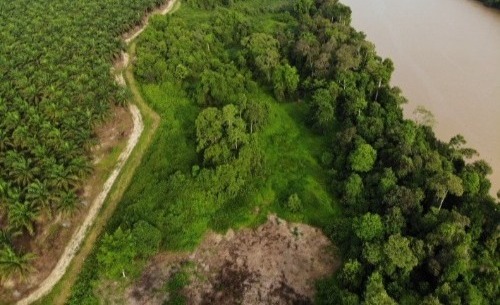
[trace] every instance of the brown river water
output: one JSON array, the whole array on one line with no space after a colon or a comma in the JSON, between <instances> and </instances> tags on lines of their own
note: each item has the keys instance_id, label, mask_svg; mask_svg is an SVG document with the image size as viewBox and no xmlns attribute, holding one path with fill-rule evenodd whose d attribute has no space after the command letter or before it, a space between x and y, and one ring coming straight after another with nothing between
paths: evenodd
<instances>
[{"instance_id":1,"label":"brown river water","mask_svg":"<svg viewBox=\"0 0 500 305\"><path fill-rule=\"evenodd\" d=\"M407 117L412 118L413 110L420 105L431 111L436 119L434 129L438 138L447 141L456 134L462 134L468 142L467 146L472 147L479 151L481 159L486 160L492 167L494 172L491 177L493 194L500 189L500 11L485 7L478 2L471 0L340 0L352 9L353 26L366 34L368 39L375 44L379 55L391 58L396 65L391 84L401 88L410 102L404 106Z\"/></svg>"}]
</instances>

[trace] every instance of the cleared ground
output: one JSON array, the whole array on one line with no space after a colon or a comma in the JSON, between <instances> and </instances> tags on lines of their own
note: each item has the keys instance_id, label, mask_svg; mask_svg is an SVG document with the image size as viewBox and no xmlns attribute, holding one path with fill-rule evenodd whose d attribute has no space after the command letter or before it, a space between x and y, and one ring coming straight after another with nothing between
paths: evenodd
<instances>
[{"instance_id":1,"label":"cleared ground","mask_svg":"<svg viewBox=\"0 0 500 305\"><path fill-rule=\"evenodd\" d=\"M167 253L158 255L146 269L140 279L126 291L126 304L161 304L169 299L168 284L180 271L187 275L189 284L179 292L185 297L188 304L309 304L314 293L314 281L329 274L339 266L332 255L333 248L329 240L318 229L302 224L289 223L274 216L269 216L267 222L255 229L243 229L236 232L230 230L224 235L211 232L207 234L198 248L192 253L177 254Z\"/></svg>"}]
</instances>

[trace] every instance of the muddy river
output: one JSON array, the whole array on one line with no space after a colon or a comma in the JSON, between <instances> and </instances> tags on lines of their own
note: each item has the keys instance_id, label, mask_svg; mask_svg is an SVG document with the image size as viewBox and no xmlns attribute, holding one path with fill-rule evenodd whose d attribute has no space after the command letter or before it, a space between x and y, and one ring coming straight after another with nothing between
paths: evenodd
<instances>
[{"instance_id":1,"label":"muddy river","mask_svg":"<svg viewBox=\"0 0 500 305\"><path fill-rule=\"evenodd\" d=\"M495 171L491 177L493 185L492 194L500 189L500 12L486 7L473 0L340 0L352 8L353 27L366 33L369 40L375 43L378 53L393 60L396 68L392 80L392 84L401 88L410 102L405 107L405 112L408 117L412 117L413 110L420 105L431 111L436 119L435 132L440 139L446 140L459 133L465 137L469 146L478 150L481 158L487 161Z\"/></svg>"}]
</instances>

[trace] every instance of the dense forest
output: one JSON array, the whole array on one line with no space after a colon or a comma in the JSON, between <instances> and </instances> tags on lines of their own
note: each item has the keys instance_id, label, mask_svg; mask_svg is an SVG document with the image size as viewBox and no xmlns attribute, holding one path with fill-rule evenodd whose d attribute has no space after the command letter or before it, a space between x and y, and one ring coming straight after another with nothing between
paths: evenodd
<instances>
[{"instance_id":1,"label":"dense forest","mask_svg":"<svg viewBox=\"0 0 500 305\"><path fill-rule=\"evenodd\" d=\"M74 288L70 304L93 304L105 296L99 285L108 280L127 282L136 278L151 255L161 250L184 250L194 248L208 229L223 231L230 227L252 226L261 223L269 211L288 219L319 226L338 247L343 264L339 272L317 284L316 304L494 304L499 297L498 204L489 196L491 168L483 161L472 159L476 151L465 146L465 140L460 134L445 142L436 139L431 127L404 119L401 106L406 100L398 88L391 87L392 61L377 56L374 46L350 26L350 9L335 0L239 0L190 0L173 16L152 18L149 28L139 37L135 75L142 84L143 95L162 118L162 123L152 145L134 179Z\"/></svg>"},{"instance_id":2,"label":"dense forest","mask_svg":"<svg viewBox=\"0 0 500 305\"><path fill-rule=\"evenodd\" d=\"M46 219L60 213L70 213L80 206L78 195L81 190L83 180L92 170L89 150L95 143L94 127L105 119L112 103L123 104L126 100L124 90L118 88L110 74L113 59L122 47L120 35L140 22L145 12L160 4L161 0L110 1L32 0L0 1L0 90L0 279L25 276L30 270L30 263L33 259L29 241L38 234L38 225L42 218Z\"/></svg>"}]
</instances>

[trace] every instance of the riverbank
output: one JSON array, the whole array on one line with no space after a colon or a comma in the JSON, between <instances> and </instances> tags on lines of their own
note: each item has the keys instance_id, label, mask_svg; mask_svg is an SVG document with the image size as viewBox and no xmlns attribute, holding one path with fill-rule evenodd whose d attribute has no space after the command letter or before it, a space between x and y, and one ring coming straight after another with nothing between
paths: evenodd
<instances>
[{"instance_id":1,"label":"riverbank","mask_svg":"<svg viewBox=\"0 0 500 305\"><path fill-rule=\"evenodd\" d=\"M360 0L342 0L351 7L354 27L366 33L369 40L376 44L378 53L393 60L396 68L393 75L392 84L400 87L410 102L404 107L407 119L413 117L413 111L417 106L422 105L433 113L437 122L434 129L439 139L447 141L456 134L462 134L468 142L467 146L477 149L481 158L488 162L494 170L490 178L492 184L491 195L496 197L496 193L500 188L500 139L497 134L500 129L500 74L498 70L500 63L498 52L500 48L500 11L486 7L477 1L464 1L445 0L437 2L430 0L415 1L407 0L377 0L368 2Z\"/></svg>"}]
</instances>

